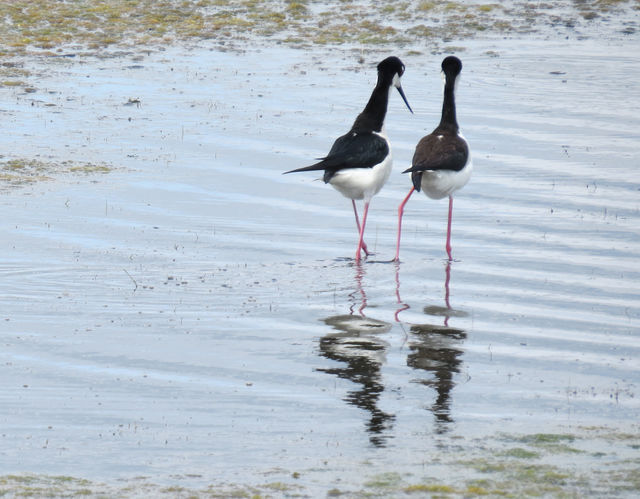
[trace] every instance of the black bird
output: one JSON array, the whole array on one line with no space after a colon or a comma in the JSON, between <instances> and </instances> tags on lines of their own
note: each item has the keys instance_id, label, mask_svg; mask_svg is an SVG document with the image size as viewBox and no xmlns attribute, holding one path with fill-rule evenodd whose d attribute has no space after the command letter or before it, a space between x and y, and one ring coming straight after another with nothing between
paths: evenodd
<instances>
[{"instance_id":1,"label":"black bird","mask_svg":"<svg viewBox=\"0 0 640 499\"><path fill-rule=\"evenodd\" d=\"M391 88L396 88L412 113L399 81L406 68L399 58L393 56L385 59L377 65L378 77L376 85L366 106L356 119L350 131L335 141L328 155L315 164L284 173L324 170L323 182L329 183L352 202L359 234L359 241L355 257L356 261L360 260L361 249L366 255L370 254L363 239L369 204L372 197L379 192L391 173L392 163L390 144L384 129L384 123ZM364 211L361 225L359 221L355 200L364 200Z\"/></svg>"},{"instance_id":2,"label":"black bird","mask_svg":"<svg viewBox=\"0 0 640 499\"><path fill-rule=\"evenodd\" d=\"M410 172L413 186L406 197L398 208L398 225L397 244L395 260L399 262L399 255L402 217L405 205L415 190L423 190L426 196L432 199L440 199L449 196L449 206L446 248L449 260L452 260L450 242L453 200L452 193L463 187L469 180L473 167L469 148L467 143L460 132L456 117L455 94L458 78L462 69L462 62L456 56L448 56L443 60L441 65L445 80L442 113L440 124L431 133L420 140L416 147L412 162L412 167L402 173Z\"/></svg>"}]
</instances>

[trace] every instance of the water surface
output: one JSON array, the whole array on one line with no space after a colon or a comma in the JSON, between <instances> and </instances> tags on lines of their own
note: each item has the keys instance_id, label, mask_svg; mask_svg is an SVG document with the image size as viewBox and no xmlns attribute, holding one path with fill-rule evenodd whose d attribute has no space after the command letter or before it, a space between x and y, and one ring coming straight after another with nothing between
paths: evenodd
<instances>
[{"instance_id":1,"label":"water surface","mask_svg":"<svg viewBox=\"0 0 640 499\"><path fill-rule=\"evenodd\" d=\"M416 142L437 125L441 104L440 55L401 55L408 68L402 83L415 115L393 94L386 124L396 164L389 182L372 203L365 240L376 254L357 265L353 260L357 239L350 202L310 174L280 175L323 155L361 110L375 81L374 65L388 52L366 54L362 63L349 52L316 53L276 47L229 54L200 47L180 48L110 59L29 60L35 92L4 88L0 113L5 124L0 144L5 155L109 164L107 175L54 175L54 180L3 189L0 254L2 366L0 472L69 475L107 483L141 476L155 484L178 484L194 489L221 482L252 484L276 481L303 494L322 495L333 489L354 495L363 488L383 494L416 484L441 484L461 493L482 479L486 489L516 491L520 462L565 477L546 480L552 494L567 488L586 494L633 495L637 465L640 364L640 226L638 173L640 112L636 39L613 40L503 40L470 42L459 54L465 67L458 91L458 119L474 156L475 174L454 202L453 263L445 262L446 204L415 195L405 213L401 262L394 265L396 209L411 183L401 172L409 165ZM483 469L497 459L504 468Z\"/></svg>"}]
</instances>

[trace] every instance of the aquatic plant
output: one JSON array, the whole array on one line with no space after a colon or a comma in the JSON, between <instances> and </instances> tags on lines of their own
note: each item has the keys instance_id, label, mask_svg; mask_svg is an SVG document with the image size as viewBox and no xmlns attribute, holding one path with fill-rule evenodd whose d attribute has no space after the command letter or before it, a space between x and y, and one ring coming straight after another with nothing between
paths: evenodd
<instances>
[{"instance_id":1,"label":"aquatic plant","mask_svg":"<svg viewBox=\"0 0 640 499\"><path fill-rule=\"evenodd\" d=\"M13 187L45 181L49 181L58 176L69 174L77 175L84 174L105 174L110 172L112 168L103 164L99 164L69 161L56 162L52 161L44 161L36 159L13 159L0 162L0 188L5 187Z\"/></svg>"},{"instance_id":2,"label":"aquatic plant","mask_svg":"<svg viewBox=\"0 0 640 499\"><path fill-rule=\"evenodd\" d=\"M392 470L364 477L360 489L352 490L328 487L324 495L331 497L569 497L624 495L640 488L640 461L634 453L624 450L637 448L640 442L638 433L619 432L607 427L575 427L575 433L498 434L489 439L471 441L464 445L464 438L449 452L444 450L436 456L431 456L433 464L448 466L448 478L420 477ZM132 479L111 485L68 476L55 476L32 474L17 474L0 476L0 496L63 497L77 496L114 497L147 496L160 497L209 497L216 498L307 497L314 494L300 481L301 473L282 470L278 480L250 484L212 484L200 489L178 484L158 484L146 479ZM604 467L601 460L594 460L591 469L576 467L562 457L564 450L557 447L568 443L585 448L597 447L607 451L609 456Z\"/></svg>"},{"instance_id":3,"label":"aquatic plant","mask_svg":"<svg viewBox=\"0 0 640 499\"><path fill-rule=\"evenodd\" d=\"M337 0L311 4L308 0L284 0L275 2L267 0L206 0L190 1L168 0L78 0L71 2L51 2L44 0L0 0L0 54L14 55L32 52L53 56L65 51L88 51L103 55L113 46L131 47L201 40L212 40L227 47L250 40L260 39L264 42L289 43L296 46L352 44L369 45L404 45L410 43L427 46L451 39L461 40L485 32L496 34L522 33L544 28L571 29L582 23L606 21L606 16L616 10L634 7L631 0L599 0L593 3L563 2L551 4L527 2L489 3L473 5L461 1L437 2L428 1L402 2L388 0L348 2Z\"/></svg>"}]
</instances>

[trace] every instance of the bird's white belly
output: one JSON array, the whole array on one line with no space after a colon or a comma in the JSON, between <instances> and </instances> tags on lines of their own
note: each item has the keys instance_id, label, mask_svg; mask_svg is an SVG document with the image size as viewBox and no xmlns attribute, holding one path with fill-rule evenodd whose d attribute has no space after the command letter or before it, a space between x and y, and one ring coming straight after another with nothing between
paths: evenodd
<instances>
[{"instance_id":1,"label":"bird's white belly","mask_svg":"<svg viewBox=\"0 0 640 499\"><path fill-rule=\"evenodd\" d=\"M332 186L347 198L358 200L365 199L366 202L379 192L388 179L392 169L392 160L390 152L385 159L380 163L370 168L353 168L341 170L334 175L329 182Z\"/></svg>"},{"instance_id":2,"label":"bird's white belly","mask_svg":"<svg viewBox=\"0 0 640 499\"><path fill-rule=\"evenodd\" d=\"M457 190L463 187L468 181L471 175L473 167L470 156L464 168L460 171L444 170L427 170L422 173L421 188L427 197L433 199L441 199L450 195Z\"/></svg>"}]
</instances>

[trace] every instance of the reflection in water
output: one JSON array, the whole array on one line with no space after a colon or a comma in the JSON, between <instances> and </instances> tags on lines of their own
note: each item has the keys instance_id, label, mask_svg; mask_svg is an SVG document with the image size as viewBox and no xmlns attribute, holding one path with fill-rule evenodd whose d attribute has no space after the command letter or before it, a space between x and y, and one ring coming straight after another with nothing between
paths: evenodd
<instances>
[{"instance_id":1,"label":"reflection in water","mask_svg":"<svg viewBox=\"0 0 640 499\"><path fill-rule=\"evenodd\" d=\"M382 365L385 361L385 354L388 344L374 335L388 332L391 328L391 324L373 319L352 315L341 315L325 318L325 323L342 332L329 334L320 339L320 352L323 357L346 364L340 367L320 369L317 370L335 375L343 379L348 379L361 387L347 394L345 401L370 413L370 417L367 427L370 434L370 441L377 446L384 446L386 437L383 433L392 427L394 416L379 409L377 405L384 388L380 371Z\"/></svg>"},{"instance_id":2,"label":"reflection in water","mask_svg":"<svg viewBox=\"0 0 640 499\"><path fill-rule=\"evenodd\" d=\"M370 440L375 446L384 447L391 436L390 432L393 427L395 416L381 410L378 406L384 387L381 371L389 344L379 336L388 332L393 328L390 323L366 317L364 311L367 306L367 298L363 286L364 268L356 263L354 279L355 289L349 296L350 301L349 314L328 317L323 321L335 331L319 339L319 352L324 357L340 363L338 367L317 369L352 382L358 387L346 395L345 402L366 411L370 415L367 425ZM423 308L424 313L430 316L443 318L443 324L411 324L408 341L409 352L406 363L412 369L425 372L429 375L413 381L434 389L437 395L431 408L436 420L436 432L445 432L453 421L451 414L451 391L455 385L454 376L460 372L463 352L460 345L467 338L464 330L448 326L450 317L466 317L466 312L453 309L450 304L450 290L451 262L447 262L445 269L444 294L444 305L428 305ZM411 307L402 301L400 295L399 264L396 264L396 298L399 306L395 313L395 319L399 322L399 314Z\"/></svg>"},{"instance_id":3,"label":"reflection in water","mask_svg":"<svg viewBox=\"0 0 640 499\"><path fill-rule=\"evenodd\" d=\"M451 391L455 385L454 374L460 372L461 358L463 352L458 346L467 338L464 330L448 326L450 317L463 317L468 314L463 311L453 309L450 304L450 288L451 262L447 262L445 267L444 298L445 306L435 305L426 305L423 310L426 315L444 318L443 325L428 324L412 325L410 329L409 348L411 352L407 358L407 365L417 370L427 371L432 376L415 381L434 389L438 395L431 408L436 420L436 431L441 432L447 431L448 424L453 422L450 409L450 403ZM398 303L404 306L396 311L396 321L400 312L409 308L401 302L399 294L399 272L396 276Z\"/></svg>"},{"instance_id":4,"label":"reflection in water","mask_svg":"<svg viewBox=\"0 0 640 499\"><path fill-rule=\"evenodd\" d=\"M404 311L411 307L407 304L402 302L400 295L400 282L399 273L400 263L398 260L395 264L395 275L396 293L396 297L399 308L397 308L394 317L397 322L401 322L399 318L399 314Z\"/></svg>"},{"instance_id":5,"label":"reflection in water","mask_svg":"<svg viewBox=\"0 0 640 499\"><path fill-rule=\"evenodd\" d=\"M454 373L460 373L461 358L463 351L456 347L466 339L466 334L463 330L445 326L423 325L414 325L409 329L412 335L409 345L411 352L407 358L407 366L429 372L433 377L416 380L417 382L435 389L437 393L437 397L431 408L438 424L437 431L446 431L446 424L453 421L450 414L450 393L455 384L453 379Z\"/></svg>"},{"instance_id":6,"label":"reflection in water","mask_svg":"<svg viewBox=\"0 0 640 499\"><path fill-rule=\"evenodd\" d=\"M370 416L367 426L371 443L383 448L389 435L384 434L392 427L394 416L383 411L377 406L384 387L380 370L386 359L386 351L389 345L376 335L386 333L393 327L389 323L365 317L363 311L366 306L366 295L362 286L364 272L358 263L355 278L356 290L348 296L352 299L351 314L328 317L323 321L339 332L327 334L320 339L319 346L321 355L329 359L342 363L341 367L317 369L320 371L335 375L340 378L349 380L358 385L358 389L349 392L345 398L346 402L368 412ZM353 310L360 301L359 315L354 315Z\"/></svg>"},{"instance_id":7,"label":"reflection in water","mask_svg":"<svg viewBox=\"0 0 640 499\"><path fill-rule=\"evenodd\" d=\"M354 279L356 286L354 291L348 295L352 303L349 310L352 315L357 304L360 300L360 305L358 309L359 314L364 317L364 312L363 312L367 305L367 298L362 284L365 273L364 268L360 261L356 261L355 264L356 273Z\"/></svg>"}]
</instances>

